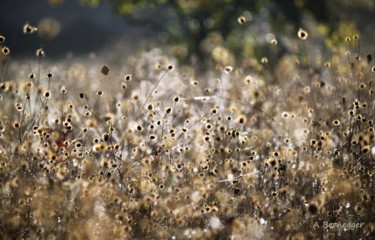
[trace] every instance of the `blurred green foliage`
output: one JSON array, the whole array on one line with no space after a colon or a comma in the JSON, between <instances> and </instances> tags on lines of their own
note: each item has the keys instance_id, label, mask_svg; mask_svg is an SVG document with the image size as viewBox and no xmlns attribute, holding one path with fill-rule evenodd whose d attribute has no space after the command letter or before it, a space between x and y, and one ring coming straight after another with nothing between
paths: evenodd
<instances>
[{"instance_id":1,"label":"blurred green foliage","mask_svg":"<svg viewBox=\"0 0 375 240\"><path fill-rule=\"evenodd\" d=\"M189 0L111 0L115 12L123 16L132 24L147 26L162 33L162 42L171 46L171 51L174 56L183 61L195 56L200 60L211 58L215 47L221 46L224 52L228 51L233 54L247 56L254 54L260 59L265 50L259 50L259 46L253 36L260 27L249 24L248 30L255 32L252 34L244 33L243 28L237 21L238 16L244 15L250 22L252 17L264 10L268 13L267 17L260 20L270 24L269 31L275 34L285 33L286 24L289 26L289 34L295 34L299 27L304 27L303 21L305 16L309 16L320 25L324 35L327 39L326 44L328 48L338 41L337 37L342 37L342 25L340 28L340 7L335 5L350 6L351 2L331 0L316 0L312 1L304 0ZM102 0L79 0L84 6L98 7ZM367 1L359 1L357 5L364 6ZM257 50L253 49L257 44ZM261 25L263 23L255 23Z\"/></svg>"}]
</instances>

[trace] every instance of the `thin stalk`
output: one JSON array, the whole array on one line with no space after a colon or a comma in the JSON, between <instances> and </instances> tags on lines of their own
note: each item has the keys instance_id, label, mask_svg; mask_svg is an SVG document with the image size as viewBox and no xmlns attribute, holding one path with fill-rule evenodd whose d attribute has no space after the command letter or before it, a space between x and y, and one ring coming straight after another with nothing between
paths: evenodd
<instances>
[{"instance_id":1,"label":"thin stalk","mask_svg":"<svg viewBox=\"0 0 375 240\"><path fill-rule=\"evenodd\" d=\"M165 72L158 80L154 86L152 90L149 94L142 106L138 111L136 115L136 118L137 120L142 111L144 107L147 103L153 93L157 87L160 82L164 77L170 70L169 70Z\"/></svg>"}]
</instances>

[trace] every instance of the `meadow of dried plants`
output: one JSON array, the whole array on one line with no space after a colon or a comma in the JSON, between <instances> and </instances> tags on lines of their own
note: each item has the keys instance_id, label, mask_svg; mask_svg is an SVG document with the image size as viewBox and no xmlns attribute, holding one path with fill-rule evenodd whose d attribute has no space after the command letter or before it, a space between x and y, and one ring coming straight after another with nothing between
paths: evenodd
<instances>
[{"instance_id":1,"label":"meadow of dried plants","mask_svg":"<svg viewBox=\"0 0 375 240\"><path fill-rule=\"evenodd\" d=\"M236 59L236 65L224 49L216 49L214 56L219 64L203 72L190 65L181 64L159 48L124 58L116 62L106 62L101 58L77 59L55 61L48 59L48 50L34 49L26 60L12 59L12 50L7 47L7 36L0 36L1 53L0 58L0 239L375 239L374 175L375 171L374 106L374 87L375 66L371 55L360 50L360 35L349 35L343 40L344 53L319 62L314 56L313 34L300 28L291 41L299 50L295 53L287 53L278 59L272 52L279 47L277 38L270 41L268 48L270 55L259 59ZM32 38L36 28L27 24L24 28L25 38ZM246 19L238 18L239 24L246 25Z\"/></svg>"}]
</instances>

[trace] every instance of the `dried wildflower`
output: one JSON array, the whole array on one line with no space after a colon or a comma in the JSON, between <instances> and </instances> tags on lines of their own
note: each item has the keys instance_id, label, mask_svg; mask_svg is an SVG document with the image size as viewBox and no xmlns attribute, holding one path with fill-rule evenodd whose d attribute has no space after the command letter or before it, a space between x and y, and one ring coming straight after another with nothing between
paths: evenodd
<instances>
[{"instance_id":1,"label":"dried wildflower","mask_svg":"<svg viewBox=\"0 0 375 240\"><path fill-rule=\"evenodd\" d=\"M129 82L130 81L132 80L132 75L130 74L126 74L128 75L125 75L124 79Z\"/></svg>"},{"instance_id":2,"label":"dried wildflower","mask_svg":"<svg viewBox=\"0 0 375 240\"><path fill-rule=\"evenodd\" d=\"M26 23L23 28L24 35L25 34L31 34L35 33L38 29L37 28L30 25L31 24Z\"/></svg>"},{"instance_id":3,"label":"dried wildflower","mask_svg":"<svg viewBox=\"0 0 375 240\"><path fill-rule=\"evenodd\" d=\"M53 75L50 71L46 74L47 78L52 78L53 76Z\"/></svg>"},{"instance_id":4,"label":"dried wildflower","mask_svg":"<svg viewBox=\"0 0 375 240\"><path fill-rule=\"evenodd\" d=\"M180 97L179 96L175 96L173 99L173 101L177 103L178 102L180 101Z\"/></svg>"},{"instance_id":5,"label":"dried wildflower","mask_svg":"<svg viewBox=\"0 0 375 240\"><path fill-rule=\"evenodd\" d=\"M21 123L17 121L16 121L14 122L13 123L13 128L17 129L21 127Z\"/></svg>"},{"instance_id":6,"label":"dried wildflower","mask_svg":"<svg viewBox=\"0 0 375 240\"><path fill-rule=\"evenodd\" d=\"M4 36L0 35L0 44L3 44L5 42L6 38Z\"/></svg>"},{"instance_id":7,"label":"dried wildflower","mask_svg":"<svg viewBox=\"0 0 375 240\"><path fill-rule=\"evenodd\" d=\"M23 105L21 103L17 103L16 106L17 111L21 111L19 112L23 111Z\"/></svg>"},{"instance_id":8,"label":"dried wildflower","mask_svg":"<svg viewBox=\"0 0 375 240\"><path fill-rule=\"evenodd\" d=\"M35 74L34 73L30 73L28 76L29 79L31 79L35 78Z\"/></svg>"},{"instance_id":9,"label":"dried wildflower","mask_svg":"<svg viewBox=\"0 0 375 240\"><path fill-rule=\"evenodd\" d=\"M62 94L66 94L67 92L67 90L64 85L62 86L61 87L60 91Z\"/></svg>"},{"instance_id":10,"label":"dried wildflower","mask_svg":"<svg viewBox=\"0 0 375 240\"><path fill-rule=\"evenodd\" d=\"M36 56L39 57L45 57L45 51L41 48L39 49L37 49L36 52Z\"/></svg>"},{"instance_id":11,"label":"dried wildflower","mask_svg":"<svg viewBox=\"0 0 375 240\"><path fill-rule=\"evenodd\" d=\"M232 72L233 68L232 66L226 66L225 69L225 73L229 73Z\"/></svg>"},{"instance_id":12,"label":"dried wildflower","mask_svg":"<svg viewBox=\"0 0 375 240\"><path fill-rule=\"evenodd\" d=\"M302 40L306 40L308 36L308 33L304 30L301 28L300 27L297 33L297 36Z\"/></svg>"},{"instance_id":13,"label":"dried wildflower","mask_svg":"<svg viewBox=\"0 0 375 240\"><path fill-rule=\"evenodd\" d=\"M152 111L154 108L153 104L151 103L147 105L147 110Z\"/></svg>"},{"instance_id":14,"label":"dried wildflower","mask_svg":"<svg viewBox=\"0 0 375 240\"><path fill-rule=\"evenodd\" d=\"M109 74L109 67L107 65L103 65L101 69L101 73L106 76Z\"/></svg>"},{"instance_id":15,"label":"dried wildflower","mask_svg":"<svg viewBox=\"0 0 375 240\"><path fill-rule=\"evenodd\" d=\"M334 119L336 120L333 120L333 124L336 126L340 125L340 121L338 119Z\"/></svg>"},{"instance_id":16,"label":"dried wildflower","mask_svg":"<svg viewBox=\"0 0 375 240\"><path fill-rule=\"evenodd\" d=\"M167 66L168 70L170 70L170 71L174 69L174 65L171 64Z\"/></svg>"},{"instance_id":17,"label":"dried wildflower","mask_svg":"<svg viewBox=\"0 0 375 240\"><path fill-rule=\"evenodd\" d=\"M247 117L244 115L239 115L237 118L237 123L240 124L246 124L247 120Z\"/></svg>"},{"instance_id":18,"label":"dried wildflower","mask_svg":"<svg viewBox=\"0 0 375 240\"><path fill-rule=\"evenodd\" d=\"M272 45L277 45L278 43L277 39L273 39L270 41Z\"/></svg>"},{"instance_id":19,"label":"dried wildflower","mask_svg":"<svg viewBox=\"0 0 375 240\"><path fill-rule=\"evenodd\" d=\"M46 98L50 98L51 96L51 92L48 90L44 92L43 96Z\"/></svg>"},{"instance_id":20,"label":"dried wildflower","mask_svg":"<svg viewBox=\"0 0 375 240\"><path fill-rule=\"evenodd\" d=\"M172 109L171 107L167 107L165 110L166 115L167 114L171 113Z\"/></svg>"},{"instance_id":21,"label":"dried wildflower","mask_svg":"<svg viewBox=\"0 0 375 240\"><path fill-rule=\"evenodd\" d=\"M284 112L283 111L282 116L284 119L288 119L290 116L288 112Z\"/></svg>"},{"instance_id":22,"label":"dried wildflower","mask_svg":"<svg viewBox=\"0 0 375 240\"><path fill-rule=\"evenodd\" d=\"M243 24L246 23L246 18L243 16L241 16L237 18L237 20L239 24Z\"/></svg>"},{"instance_id":23,"label":"dried wildflower","mask_svg":"<svg viewBox=\"0 0 375 240\"><path fill-rule=\"evenodd\" d=\"M9 55L10 53L10 49L8 47L4 46L2 49L2 53L5 55Z\"/></svg>"},{"instance_id":24,"label":"dried wildflower","mask_svg":"<svg viewBox=\"0 0 375 240\"><path fill-rule=\"evenodd\" d=\"M212 114L216 114L218 111L216 107L214 108L212 108L211 111Z\"/></svg>"}]
</instances>

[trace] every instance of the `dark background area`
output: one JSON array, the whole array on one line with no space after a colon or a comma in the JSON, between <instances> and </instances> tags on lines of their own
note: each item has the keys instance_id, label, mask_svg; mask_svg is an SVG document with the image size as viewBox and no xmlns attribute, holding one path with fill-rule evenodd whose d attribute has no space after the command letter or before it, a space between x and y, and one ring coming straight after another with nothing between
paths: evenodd
<instances>
[{"instance_id":1,"label":"dark background area","mask_svg":"<svg viewBox=\"0 0 375 240\"><path fill-rule=\"evenodd\" d=\"M0 3L0 34L6 36L6 45L9 46L12 52L12 56L19 57L26 55L28 51L28 36L23 34L23 27L28 21L30 25L35 26L44 18L49 17L56 19L60 24L61 28L59 34L54 38L50 40L44 39L35 34L31 38L31 44L30 48L33 54L35 49L42 47L44 48L49 57L56 58L64 56L69 52L75 55L86 54L91 52L95 52L117 40L124 39L124 46L127 50L132 49L137 45L139 38L155 35L147 26L141 27L133 27L122 17L113 13L111 3L106 1L101 3L98 8L85 7L75 0L65 0L62 5L55 7L49 5L47 0L2 0Z\"/></svg>"},{"instance_id":2,"label":"dark background area","mask_svg":"<svg viewBox=\"0 0 375 240\"><path fill-rule=\"evenodd\" d=\"M47 0L1 0L0 5L0 34L7 38L6 45L10 47L13 57L21 57L27 55L30 48L31 54L38 48L43 47L50 58L57 58L62 57L69 53L76 55L87 54L91 52L97 53L104 48L120 42L120 46L127 52L138 49L139 43L146 39L158 40L159 33L171 30L165 26L176 25L192 15L202 22L204 18L198 19L202 11L198 11L193 14L183 14L174 12L173 0L168 1L164 4L159 5L157 11L141 11L130 17L116 13L116 2L126 2L124 1L101 1L98 7L83 6L78 0L65 0L62 4L55 7L49 4ZM286 23L294 24L293 38L298 27L304 26L303 22L304 16L309 15L318 23L325 24L333 32L341 21L349 21L354 22L361 35L361 45L368 50L372 49L373 30L375 26L374 11L374 1L349 1L333 0L301 1L305 4L303 8L297 8L294 0L278 0L276 1L266 1L256 4L257 1L242 6L239 1L234 1L226 6L229 10L222 13L231 15L223 15L224 24L220 30L225 40L228 32L232 30L238 16L237 9L241 9L237 5L252 12L254 16L260 12L262 8L266 8L270 16L269 20L274 33L281 35ZM61 27L58 35L50 40L40 37L38 33L31 36L25 36L22 31L23 25L28 22L37 27L39 22L46 18L52 18L58 21ZM188 42L190 44L188 48L189 54L199 52L199 44L207 35L208 31L202 28L198 33L190 32L180 27L175 29L174 40L173 44ZM142 22L137 16L143 17Z\"/></svg>"}]
</instances>

